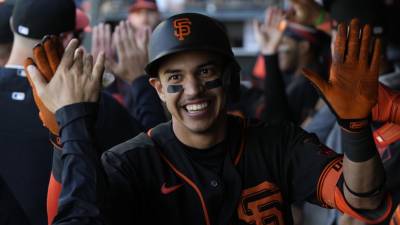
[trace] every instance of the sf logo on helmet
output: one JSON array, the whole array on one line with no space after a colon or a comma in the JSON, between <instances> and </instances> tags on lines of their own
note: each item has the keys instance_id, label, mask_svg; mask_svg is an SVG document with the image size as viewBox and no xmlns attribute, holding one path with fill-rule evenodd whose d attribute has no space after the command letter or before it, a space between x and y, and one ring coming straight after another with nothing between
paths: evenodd
<instances>
[{"instance_id":1,"label":"sf logo on helmet","mask_svg":"<svg viewBox=\"0 0 400 225\"><path fill-rule=\"evenodd\" d=\"M178 39L179 40L184 40L185 36L186 36L190 35L191 31L191 20L190 22L189 18L180 18L175 20L174 19L173 23L175 30L174 34Z\"/></svg>"}]
</instances>

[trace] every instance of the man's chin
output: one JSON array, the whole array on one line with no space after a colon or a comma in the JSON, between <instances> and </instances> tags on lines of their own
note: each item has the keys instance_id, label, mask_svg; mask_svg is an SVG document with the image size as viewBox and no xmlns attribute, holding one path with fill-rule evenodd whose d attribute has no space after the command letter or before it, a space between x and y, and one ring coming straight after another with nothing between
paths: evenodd
<instances>
[{"instance_id":1,"label":"man's chin","mask_svg":"<svg viewBox=\"0 0 400 225\"><path fill-rule=\"evenodd\" d=\"M190 125L186 126L190 132L197 134L204 134L212 132L211 126L206 126L203 124L201 125Z\"/></svg>"}]
</instances>

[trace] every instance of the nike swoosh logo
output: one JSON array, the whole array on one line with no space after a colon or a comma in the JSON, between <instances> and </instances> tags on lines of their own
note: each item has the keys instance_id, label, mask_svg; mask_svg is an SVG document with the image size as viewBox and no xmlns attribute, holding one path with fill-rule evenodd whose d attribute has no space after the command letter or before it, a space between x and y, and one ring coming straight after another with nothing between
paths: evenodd
<instances>
[{"instance_id":1,"label":"nike swoosh logo","mask_svg":"<svg viewBox=\"0 0 400 225\"><path fill-rule=\"evenodd\" d=\"M169 187L166 186L166 183L163 183L162 187L161 185L161 193L166 195L171 193L175 191L184 185L182 184L184 183L176 185Z\"/></svg>"}]
</instances>

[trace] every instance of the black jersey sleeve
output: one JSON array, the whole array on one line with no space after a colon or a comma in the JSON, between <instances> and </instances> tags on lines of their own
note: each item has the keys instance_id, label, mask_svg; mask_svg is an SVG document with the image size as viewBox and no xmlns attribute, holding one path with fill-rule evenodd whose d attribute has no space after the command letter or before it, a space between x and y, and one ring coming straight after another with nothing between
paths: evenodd
<instances>
[{"instance_id":1,"label":"black jersey sleeve","mask_svg":"<svg viewBox=\"0 0 400 225\"><path fill-rule=\"evenodd\" d=\"M291 123L281 123L277 132L276 145L272 150L276 151L274 158L279 159L275 162L271 161L272 164L277 164L273 168L285 195L289 197L291 202L303 201L305 200L318 203L315 197L319 178L321 173L328 164L340 156L324 145L320 143L316 135L308 133Z\"/></svg>"},{"instance_id":2,"label":"black jersey sleeve","mask_svg":"<svg viewBox=\"0 0 400 225\"><path fill-rule=\"evenodd\" d=\"M282 148L274 148L279 153L276 153L278 167L275 167L280 171L275 171L282 189L284 195L289 197L289 202L307 201L324 207L335 208L358 219L369 223L373 223L384 220L391 208L391 199L388 197L377 210L357 210L353 208L347 203L343 194L343 178L342 169L343 165L342 160L343 156L337 154L332 150L320 143L316 135L308 133L301 129L296 127L291 124L281 124L281 138L276 140L282 142L278 145Z\"/></svg>"},{"instance_id":3,"label":"black jersey sleeve","mask_svg":"<svg viewBox=\"0 0 400 225\"><path fill-rule=\"evenodd\" d=\"M292 119L290 116L288 98L285 91L285 85L282 76L283 76L279 68L278 58L277 53L273 55L265 55L264 58L267 75L264 80L265 102L265 106L264 117L266 121L273 122L277 122Z\"/></svg>"},{"instance_id":4,"label":"black jersey sleeve","mask_svg":"<svg viewBox=\"0 0 400 225\"><path fill-rule=\"evenodd\" d=\"M95 225L99 224L103 224L98 206L97 191L98 178L101 173L98 172L100 168L93 141L93 131L98 107L97 103L77 103L62 108L56 112L57 121L60 126L61 142L63 146L61 158L62 164L61 180L62 186L58 207L58 212L52 224L66 225L70 225L81 224L79 225L91 224Z\"/></svg>"}]
</instances>

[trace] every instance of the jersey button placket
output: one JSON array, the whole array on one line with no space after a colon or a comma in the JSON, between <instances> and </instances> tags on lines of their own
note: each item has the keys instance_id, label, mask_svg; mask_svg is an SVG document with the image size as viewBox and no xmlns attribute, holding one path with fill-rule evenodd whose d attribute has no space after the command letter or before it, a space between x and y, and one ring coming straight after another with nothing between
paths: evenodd
<instances>
[{"instance_id":1,"label":"jersey button placket","mask_svg":"<svg viewBox=\"0 0 400 225\"><path fill-rule=\"evenodd\" d=\"M210 184L213 188L217 188L219 184L217 180L212 180L211 179Z\"/></svg>"}]
</instances>

